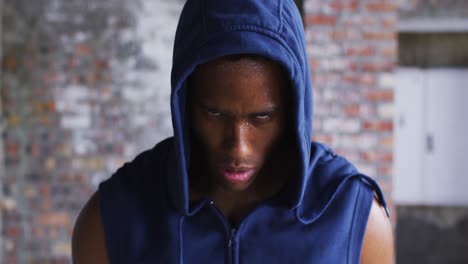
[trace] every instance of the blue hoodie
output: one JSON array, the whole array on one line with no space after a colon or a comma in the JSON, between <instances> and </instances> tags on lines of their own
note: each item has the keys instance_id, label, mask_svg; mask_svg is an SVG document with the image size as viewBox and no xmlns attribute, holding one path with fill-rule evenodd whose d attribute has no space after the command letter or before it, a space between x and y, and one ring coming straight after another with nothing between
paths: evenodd
<instances>
[{"instance_id":1,"label":"blue hoodie","mask_svg":"<svg viewBox=\"0 0 468 264\"><path fill-rule=\"evenodd\" d=\"M100 209L110 263L359 263L364 233L375 192L381 204L386 207L385 200L380 189L374 180L360 173L345 159L335 154L324 145L311 141L312 131L312 89L301 16L292 0L188 0L181 15L176 35L173 59L171 104L174 136L158 144L118 170L112 177L101 184L99 188ZM197 66L217 58L233 54L257 54L279 62L290 76L292 83L295 115L293 127L296 140L299 162L294 180L282 204L273 199L261 204L244 219L238 227L233 228L210 200L206 199L194 202L189 202L188 167L190 159L190 134L186 111L187 92L186 81Z\"/></svg>"}]
</instances>

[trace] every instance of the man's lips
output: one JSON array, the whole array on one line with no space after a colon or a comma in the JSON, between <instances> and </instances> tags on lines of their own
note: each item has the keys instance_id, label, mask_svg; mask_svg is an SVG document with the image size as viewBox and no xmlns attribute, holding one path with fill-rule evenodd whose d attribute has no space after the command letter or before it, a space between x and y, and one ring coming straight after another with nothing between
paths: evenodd
<instances>
[{"instance_id":1,"label":"man's lips","mask_svg":"<svg viewBox=\"0 0 468 264\"><path fill-rule=\"evenodd\" d=\"M256 171L252 168L242 167L238 167L236 168L225 168L221 169L221 175L222 173L224 179L230 182L235 183L240 183L247 182L251 177L254 173Z\"/></svg>"}]
</instances>

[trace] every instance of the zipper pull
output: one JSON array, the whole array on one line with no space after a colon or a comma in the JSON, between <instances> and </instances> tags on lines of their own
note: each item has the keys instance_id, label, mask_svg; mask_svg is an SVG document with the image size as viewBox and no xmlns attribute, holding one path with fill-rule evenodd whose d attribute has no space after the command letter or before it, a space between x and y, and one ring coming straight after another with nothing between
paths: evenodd
<instances>
[{"instance_id":1,"label":"zipper pull","mask_svg":"<svg viewBox=\"0 0 468 264\"><path fill-rule=\"evenodd\" d=\"M235 238L236 240L236 229L231 229L231 232L228 246L231 247L233 243L237 242L236 241Z\"/></svg>"}]
</instances>

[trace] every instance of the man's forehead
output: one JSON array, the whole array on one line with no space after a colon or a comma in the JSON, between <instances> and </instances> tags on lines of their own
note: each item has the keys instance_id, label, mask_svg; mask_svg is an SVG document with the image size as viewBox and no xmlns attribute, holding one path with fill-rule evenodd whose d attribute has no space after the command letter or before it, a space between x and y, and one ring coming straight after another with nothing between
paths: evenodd
<instances>
[{"instance_id":1,"label":"man's forehead","mask_svg":"<svg viewBox=\"0 0 468 264\"><path fill-rule=\"evenodd\" d=\"M260 55L250 54L238 54L236 55L230 55L218 58L197 66L195 72L199 70L214 69L232 68L233 69L244 68L248 68L253 70L258 69L264 68L269 66L272 67L280 67L279 64L275 61Z\"/></svg>"},{"instance_id":2,"label":"man's forehead","mask_svg":"<svg viewBox=\"0 0 468 264\"><path fill-rule=\"evenodd\" d=\"M248 103L256 98L263 98L263 102L283 101L290 97L291 88L289 78L284 70L279 63L264 57L255 55L233 55L220 58L200 66L192 75L189 79L189 83L188 88L192 98L207 107L220 107L220 103L216 105L211 104L210 100L216 97L218 102L222 102L221 97L225 101L240 97ZM271 104L261 108L268 109L276 107Z\"/></svg>"}]
</instances>

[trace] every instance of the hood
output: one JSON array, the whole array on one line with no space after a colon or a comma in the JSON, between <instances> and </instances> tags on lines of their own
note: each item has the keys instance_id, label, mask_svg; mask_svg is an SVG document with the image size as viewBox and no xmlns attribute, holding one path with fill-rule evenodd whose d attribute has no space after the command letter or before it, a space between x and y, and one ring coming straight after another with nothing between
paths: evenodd
<instances>
[{"instance_id":1,"label":"hood","mask_svg":"<svg viewBox=\"0 0 468 264\"><path fill-rule=\"evenodd\" d=\"M318 173L314 167L323 162L323 156L329 156L330 152L311 145L312 127L312 87L309 66L305 46L304 29L300 13L292 0L188 0L183 9L176 34L173 57L171 107L175 141L175 152L172 158L175 166L171 166L168 180L170 196L176 208L183 215L192 215L189 206L188 167L190 163L190 139L188 118L185 114L187 98L186 80L199 65L223 56L237 54L257 54L279 62L289 75L292 82L293 112L295 116L293 125L299 159L296 179L287 197L290 208L296 208L302 203L306 189L310 189L314 193L307 192L307 200L317 202L307 205L324 209L340 184L329 184L331 177L326 176L316 180L310 179ZM330 169L321 169L320 173L331 175L341 171L342 177L356 174L356 169L341 159ZM324 194L319 188L333 186L323 197L313 197L319 193Z\"/></svg>"}]
</instances>

